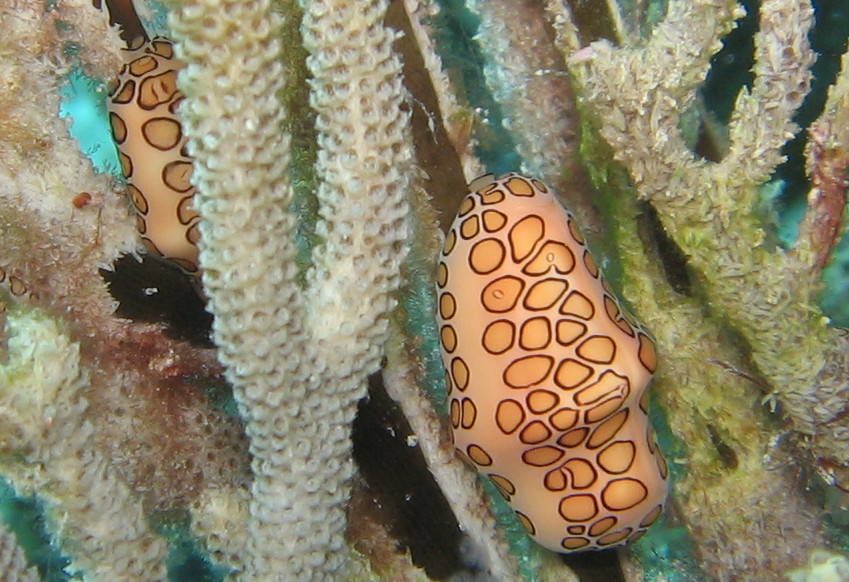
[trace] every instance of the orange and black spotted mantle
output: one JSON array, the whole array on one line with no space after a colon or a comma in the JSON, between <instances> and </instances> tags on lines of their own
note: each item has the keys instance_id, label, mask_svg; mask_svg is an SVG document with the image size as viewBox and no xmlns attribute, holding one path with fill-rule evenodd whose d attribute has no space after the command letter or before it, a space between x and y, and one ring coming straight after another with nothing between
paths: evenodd
<instances>
[{"instance_id":1,"label":"orange and black spotted mantle","mask_svg":"<svg viewBox=\"0 0 849 582\"><path fill-rule=\"evenodd\" d=\"M647 386L657 363L653 341L620 307L587 249L573 219L542 182L516 173L496 178L485 176L472 183L446 239L437 269L438 316L442 355L449 387L450 418L456 450L495 485L532 537L540 544L559 553L614 547L635 540L660 516L667 494L668 470L649 426Z\"/></svg>"},{"instance_id":2,"label":"orange and black spotted mantle","mask_svg":"<svg viewBox=\"0 0 849 582\"><path fill-rule=\"evenodd\" d=\"M193 172L192 159L188 155L177 108L183 97L176 84L177 73L185 65L176 59L171 41L158 37L136 49L127 51L127 63L120 72L115 89L109 96L108 105L112 133L118 147L121 166L137 215L137 225L145 245L155 254L171 260L190 273L198 272L198 215L191 206L195 190L190 181Z\"/></svg>"}]
</instances>

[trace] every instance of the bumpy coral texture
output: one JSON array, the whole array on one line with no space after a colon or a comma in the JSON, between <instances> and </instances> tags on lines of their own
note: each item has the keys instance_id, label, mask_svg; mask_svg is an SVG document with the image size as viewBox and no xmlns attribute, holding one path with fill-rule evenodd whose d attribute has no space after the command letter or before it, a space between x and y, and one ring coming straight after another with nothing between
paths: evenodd
<instances>
[{"instance_id":1,"label":"bumpy coral texture","mask_svg":"<svg viewBox=\"0 0 849 582\"><path fill-rule=\"evenodd\" d=\"M36 488L47 502L49 526L61 537L63 549L72 557L71 571L82 571L95 580L165 580L165 542L149 530L141 505L104 457L90 445L94 428L83 418L87 404L81 393L89 386L89 372L80 366L80 345L71 341L51 318L40 312L22 313L15 309L8 316L8 362L0 368L0 428L0 447L4 458L17 457L25 459L19 466L3 466L21 492Z\"/></svg>"},{"instance_id":2,"label":"bumpy coral texture","mask_svg":"<svg viewBox=\"0 0 849 582\"><path fill-rule=\"evenodd\" d=\"M18 545L15 536L0 524L0 572L3 572L4 578L8 582L38 582L40 578L35 568L27 568L27 561L23 551Z\"/></svg>"},{"instance_id":3,"label":"bumpy coral texture","mask_svg":"<svg viewBox=\"0 0 849 582\"><path fill-rule=\"evenodd\" d=\"M186 95L185 128L196 163L197 207L202 216L200 257L210 309L216 316L214 334L249 435L254 460L245 572L261 579L333 579L346 568L344 509L353 472L349 433L358 400L364 395L366 375L377 370L387 332L386 314L392 309L404 255L406 201L412 154L401 105L400 64L392 54L393 34L382 26L385 2L313 3L305 7L303 30L314 80L311 103L317 113L320 218L316 231L322 241L314 250L306 290L302 292L295 276L294 218L286 210L292 194L287 180L288 138L280 132L284 114L276 98L282 86L278 34L280 20L267 2L181 3L172 26L187 67L180 83Z\"/></svg>"}]
</instances>

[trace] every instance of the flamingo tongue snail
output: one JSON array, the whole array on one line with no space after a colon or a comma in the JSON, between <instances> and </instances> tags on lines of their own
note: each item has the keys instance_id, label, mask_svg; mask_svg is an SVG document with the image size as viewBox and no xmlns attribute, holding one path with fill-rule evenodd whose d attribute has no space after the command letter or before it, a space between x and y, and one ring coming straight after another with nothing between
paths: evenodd
<instances>
[{"instance_id":1,"label":"flamingo tongue snail","mask_svg":"<svg viewBox=\"0 0 849 582\"><path fill-rule=\"evenodd\" d=\"M438 318L442 356L449 385L449 410L455 449L494 484L533 539L558 553L602 549L627 543L642 535L661 513L667 493L668 471L647 420L647 387L657 363L653 342L641 327L622 310L599 271L570 215L541 181L514 173L496 179L488 175L473 181L446 238L437 269Z\"/></svg>"},{"instance_id":2,"label":"flamingo tongue snail","mask_svg":"<svg viewBox=\"0 0 849 582\"><path fill-rule=\"evenodd\" d=\"M190 183L193 170L191 157L186 153L186 139L183 134L177 109L184 96L176 87L177 72L185 65L175 58L171 41L158 37L134 50L128 50L128 61L121 71L115 87L108 100L109 117L113 135L118 147L120 162L137 215L137 225L144 243L151 252L174 262L187 272L198 273L197 247L199 215L190 207L196 189Z\"/></svg>"}]
</instances>

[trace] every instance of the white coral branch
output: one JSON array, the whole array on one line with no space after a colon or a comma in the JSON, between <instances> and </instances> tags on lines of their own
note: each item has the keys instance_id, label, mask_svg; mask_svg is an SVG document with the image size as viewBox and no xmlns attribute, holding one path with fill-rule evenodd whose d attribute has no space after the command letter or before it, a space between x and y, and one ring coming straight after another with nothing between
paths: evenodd
<instances>
[{"instance_id":1,"label":"white coral branch","mask_svg":"<svg viewBox=\"0 0 849 582\"><path fill-rule=\"evenodd\" d=\"M12 310L8 316L8 363L0 367L0 448L6 456L26 458L25 464L4 467L4 473L20 491L35 486L47 504L48 520L64 548L74 558L70 570L84 573L86 581L143 581L166 580L166 542L150 531L140 502L92 443L93 427L82 418L88 405L82 395L89 385L89 374L80 361L80 346L70 340L55 321L38 311Z\"/></svg>"},{"instance_id":2,"label":"white coral branch","mask_svg":"<svg viewBox=\"0 0 849 582\"><path fill-rule=\"evenodd\" d=\"M3 579L7 582L39 582L40 578L37 571L34 567L27 567L27 560L14 535L10 532L0 523L0 570L3 574Z\"/></svg>"},{"instance_id":3,"label":"white coral branch","mask_svg":"<svg viewBox=\"0 0 849 582\"><path fill-rule=\"evenodd\" d=\"M296 280L294 218L286 209L292 194L286 178L290 142L282 133L283 114L278 98L282 82L279 41L280 19L266 0L225 2L200 0L180 4L172 27L187 65L180 81L186 95L184 120L195 161L196 207L202 216L200 261L210 308L215 315L214 334L251 441L253 477L245 574L260 579L336 579L358 568L348 559L344 537L346 504L353 472L350 431L358 400L365 394L367 376L378 369L406 253L406 199L413 167L413 151L403 104L400 63L392 51L394 34L382 25L386 2L308 2L302 27L313 75L311 103L317 113L318 151L319 244L315 247L304 293Z\"/></svg>"}]
</instances>

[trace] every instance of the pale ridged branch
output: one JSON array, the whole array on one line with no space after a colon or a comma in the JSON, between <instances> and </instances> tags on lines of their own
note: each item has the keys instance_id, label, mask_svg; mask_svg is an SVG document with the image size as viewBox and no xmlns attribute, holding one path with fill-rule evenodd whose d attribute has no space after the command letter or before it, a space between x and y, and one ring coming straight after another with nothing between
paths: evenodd
<instances>
[{"instance_id":1,"label":"pale ridged branch","mask_svg":"<svg viewBox=\"0 0 849 582\"><path fill-rule=\"evenodd\" d=\"M64 550L73 557L70 570L83 573L88 581L165 581L166 542L149 530L140 502L92 442L93 426L82 418L88 406L83 395L90 385L89 372L80 363L80 346L65 335L55 321L39 311L12 310L8 315L8 362L0 368L0 446L4 458L24 458L26 462L4 466L4 473L21 493L29 493L34 486L46 502L48 524L57 534Z\"/></svg>"},{"instance_id":2,"label":"pale ridged branch","mask_svg":"<svg viewBox=\"0 0 849 582\"><path fill-rule=\"evenodd\" d=\"M290 146L281 129L283 120L278 94L282 87L277 18L268 2L201 2L180 4L174 27L188 65L184 77L186 130L196 158L195 179L199 192L195 205L203 218L200 256L210 307L216 317L215 336L246 425L254 458L246 574L261 579L336 579L357 574L344 548L345 509L353 468L349 430L359 400L365 393L367 376L378 369L406 251L406 197L413 165L413 153L402 105L399 62L392 52L393 33L382 26L386 2L305 3L302 28L312 78L311 106L317 111L319 201L318 244L314 249L306 287L302 292L296 277L293 216L286 209L291 196L285 175Z\"/></svg>"},{"instance_id":3,"label":"pale ridged branch","mask_svg":"<svg viewBox=\"0 0 849 582\"><path fill-rule=\"evenodd\" d=\"M753 358L801 433L817 434L823 424L835 420L844 408L830 392L844 393L842 385L824 385L818 375L828 366L826 353L835 340L813 302L818 286L808 277L799 277L800 266L779 249L769 248L755 209L755 182L763 180L781 160L779 150L793 128L790 118L807 91L812 54L805 38L812 16L809 3L775 1L762 6L761 29L757 37L757 75L752 96L742 95L737 103L741 106L732 123L732 154L719 164L696 162L679 137L677 111L690 101L706 69L708 56L716 46L701 31L723 32L730 22L731 10L726 8L724 26L712 27L720 11L700 15L709 5L674 2L662 29L696 30L698 37L663 36L671 41L657 44L658 31L648 45L645 57L635 62L619 49L598 49L588 65L580 65L582 83L600 118L628 120L619 128L600 131L613 147L615 157L624 162L640 195L655 204L666 228L701 275L714 307L734 324L751 345ZM832 458L845 458L846 444L831 438L817 439L819 453ZM677 22L678 15L689 14L702 24ZM629 78L631 83L616 83Z\"/></svg>"},{"instance_id":4,"label":"pale ridged branch","mask_svg":"<svg viewBox=\"0 0 849 582\"><path fill-rule=\"evenodd\" d=\"M4 574L4 579L8 582L40 582L40 577L35 568L27 567L27 561L23 551L18 544L15 536L0 523L0 572Z\"/></svg>"}]
</instances>

